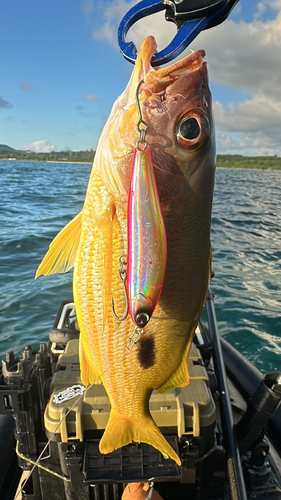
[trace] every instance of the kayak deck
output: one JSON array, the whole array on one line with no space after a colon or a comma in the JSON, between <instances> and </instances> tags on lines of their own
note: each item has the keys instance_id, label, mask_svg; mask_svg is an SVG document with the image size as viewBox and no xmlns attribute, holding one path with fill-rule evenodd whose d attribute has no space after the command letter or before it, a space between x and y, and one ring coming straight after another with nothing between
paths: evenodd
<instances>
[{"instance_id":1,"label":"kayak deck","mask_svg":"<svg viewBox=\"0 0 281 500\"><path fill-rule=\"evenodd\" d=\"M78 334L74 304L65 302L61 306L48 344L41 344L39 351L35 353L27 346L21 359L16 358L12 352L8 353L0 375L0 412L15 419L15 440L12 435L12 452L14 462L7 469L30 471L43 449L47 448L23 489L22 499L44 500L53 497L62 500L120 500L126 484L134 482L145 482L153 478L155 488L164 500L190 498L197 500L231 500L235 497L229 488L230 478L226 465L229 461L229 453L225 447L224 423L219 402L221 397L213 362L212 348L208 339L208 328L201 323L190 352L189 361L190 385L184 388L173 390L161 395L154 391L150 400L150 410L154 419L170 444L181 458L182 466L178 467L172 459L164 459L160 453L152 447L141 443L134 443L107 455L100 455L98 445L109 416L110 406L108 397L102 384L93 386L86 390L81 384L78 354ZM250 450L240 455L246 486L246 498L256 497L260 500L281 500L281 435L275 436L275 442L261 435L257 445L252 445ZM250 399L239 386L243 377L243 365L238 353L236 362L240 365L238 372L233 357L236 353L222 341L225 363L233 369L228 380L232 415L236 424L246 414ZM256 385L261 382L262 376L254 372L251 398L255 397ZM269 421L268 430L275 417L273 429L278 429L281 419L276 416ZM1 500L13 500L0 485ZM247 382L241 383L245 386L249 385L249 367L245 361ZM264 452L264 457L259 465L258 460ZM14 446L17 453L17 462L15 456Z\"/></svg>"}]
</instances>

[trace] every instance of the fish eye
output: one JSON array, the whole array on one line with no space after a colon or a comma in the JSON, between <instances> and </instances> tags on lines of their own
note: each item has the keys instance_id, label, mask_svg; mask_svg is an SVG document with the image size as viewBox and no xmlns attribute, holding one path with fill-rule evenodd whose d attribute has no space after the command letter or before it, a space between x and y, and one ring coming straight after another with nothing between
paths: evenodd
<instances>
[{"instance_id":1,"label":"fish eye","mask_svg":"<svg viewBox=\"0 0 281 500\"><path fill-rule=\"evenodd\" d=\"M197 119L193 117L190 117L181 122L179 128L179 132L181 136L185 139L190 140L196 139L199 136L200 132L200 125Z\"/></svg>"},{"instance_id":2,"label":"fish eye","mask_svg":"<svg viewBox=\"0 0 281 500\"><path fill-rule=\"evenodd\" d=\"M210 134L210 130L209 121L205 113L200 110L195 109L190 111L181 117L176 127L176 138L179 145L181 149L189 151L194 151L200 148L204 145Z\"/></svg>"}]
</instances>

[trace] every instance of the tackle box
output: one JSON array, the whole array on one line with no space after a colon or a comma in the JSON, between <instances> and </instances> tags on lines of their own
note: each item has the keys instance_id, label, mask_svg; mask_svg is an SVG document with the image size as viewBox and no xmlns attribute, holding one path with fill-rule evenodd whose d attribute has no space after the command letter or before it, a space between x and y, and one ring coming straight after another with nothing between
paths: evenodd
<instances>
[{"instance_id":1,"label":"tackle box","mask_svg":"<svg viewBox=\"0 0 281 500\"><path fill-rule=\"evenodd\" d=\"M110 410L110 401L102 384L92 385L86 392L81 384L80 375L78 345L78 340L74 339L69 341L64 352L60 356L58 360L57 369L52 378L50 389L50 398L46 408L44 417L45 429L51 434L59 434L63 443L75 439L83 441L85 431L99 431L104 430L108 421ZM200 436L200 429L211 428L215 421L215 405L209 387L209 379L205 369L201 362L201 355L193 343L190 353L188 362L190 377L190 382L188 386L180 389L173 389L164 394L159 394L154 390L150 399L150 411L152 416L159 428L164 430L164 434L176 434L180 438L184 435ZM70 408L69 414L64 418Z\"/></svg>"}]
</instances>

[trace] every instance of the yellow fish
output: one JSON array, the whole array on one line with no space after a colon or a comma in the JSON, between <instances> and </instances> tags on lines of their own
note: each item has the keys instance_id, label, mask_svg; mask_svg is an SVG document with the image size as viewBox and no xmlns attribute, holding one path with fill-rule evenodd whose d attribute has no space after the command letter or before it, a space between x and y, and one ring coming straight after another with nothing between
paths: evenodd
<instances>
[{"instance_id":1,"label":"yellow fish","mask_svg":"<svg viewBox=\"0 0 281 500\"><path fill-rule=\"evenodd\" d=\"M103 382L111 402L111 411L108 423L100 443L100 451L105 454L133 442L143 442L155 447L166 457L170 457L180 465L180 459L168 443L153 420L149 411L149 399L153 390L163 393L173 388L186 386L189 382L187 360L193 336L205 298L210 272L210 228L215 166L215 146L211 99L204 51L194 52L182 60L162 69L154 69L149 65L157 46L153 37L148 37L142 44L133 73L126 89L116 101L100 138L82 212L59 233L52 243L37 272L36 276L68 271L74 265L74 297L80 330L80 355L81 379L84 385ZM139 93L139 100L143 116L148 125L146 140L150 149L167 235L167 269L161 297L152 317L135 345L129 343L135 328L130 315L122 322L118 322L113 315L111 301L113 297L116 313L122 317L125 307L124 289L119 278L119 257L127 253L127 209L129 188L135 149L140 136L136 126L139 119L136 101L136 89L142 78L144 82Z\"/></svg>"}]
</instances>

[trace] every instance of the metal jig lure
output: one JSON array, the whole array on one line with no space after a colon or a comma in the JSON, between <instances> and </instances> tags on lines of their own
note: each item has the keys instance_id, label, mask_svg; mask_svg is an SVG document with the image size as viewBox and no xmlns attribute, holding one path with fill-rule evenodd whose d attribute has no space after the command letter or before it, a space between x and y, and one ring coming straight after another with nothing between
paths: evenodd
<instances>
[{"instance_id":1,"label":"metal jig lure","mask_svg":"<svg viewBox=\"0 0 281 500\"><path fill-rule=\"evenodd\" d=\"M166 267L167 253L166 232L160 204L159 196L153 169L150 152L145 139L148 129L148 125L143 119L139 99L140 86L145 82L141 81L138 85L136 92L136 99L139 116L139 121L137 125L140 137L136 148L129 191L128 208L128 243L127 266L127 278L126 285L130 315L136 326L143 328L147 325L159 300L163 285Z\"/></svg>"},{"instance_id":2,"label":"metal jig lure","mask_svg":"<svg viewBox=\"0 0 281 500\"><path fill-rule=\"evenodd\" d=\"M128 199L128 248L127 261L124 255L119 258L119 277L124 286L126 304L126 308L122 317L118 317L115 311L113 298L112 302L112 312L117 321L123 321L128 317L128 311L137 328L142 330L148 323L159 300L163 285L166 267L167 253L166 232L160 204L159 196L155 179L150 152L145 139L148 129L148 125L143 119L139 99L140 88L144 81L138 83L136 94L136 99L139 118L137 126L140 135L135 152Z\"/></svg>"}]
</instances>

